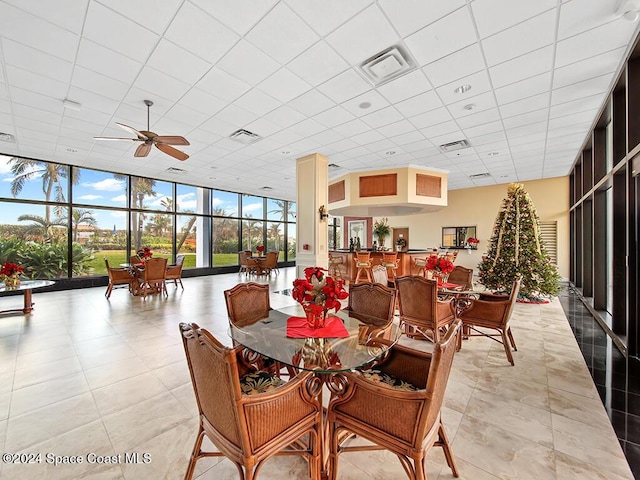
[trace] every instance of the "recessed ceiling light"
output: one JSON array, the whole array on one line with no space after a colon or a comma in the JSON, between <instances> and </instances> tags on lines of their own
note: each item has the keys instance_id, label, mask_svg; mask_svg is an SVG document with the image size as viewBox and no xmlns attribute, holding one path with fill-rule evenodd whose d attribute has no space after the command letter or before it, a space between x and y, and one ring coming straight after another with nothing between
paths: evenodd
<instances>
[{"instance_id":1,"label":"recessed ceiling light","mask_svg":"<svg viewBox=\"0 0 640 480\"><path fill-rule=\"evenodd\" d=\"M387 150L386 155L392 156L390 155L394 155L397 153L394 151L388 151Z\"/></svg>"},{"instance_id":2,"label":"recessed ceiling light","mask_svg":"<svg viewBox=\"0 0 640 480\"><path fill-rule=\"evenodd\" d=\"M491 152L490 152L486 155L489 156L495 156L499 155L499 152L495 151Z\"/></svg>"},{"instance_id":3,"label":"recessed ceiling light","mask_svg":"<svg viewBox=\"0 0 640 480\"><path fill-rule=\"evenodd\" d=\"M466 84L460 86L455 89L454 88L454 93L458 94L462 94L467 92L472 88L471 85Z\"/></svg>"},{"instance_id":4,"label":"recessed ceiling light","mask_svg":"<svg viewBox=\"0 0 640 480\"><path fill-rule=\"evenodd\" d=\"M371 102L363 102L359 104L359 107L362 109L367 109L371 107Z\"/></svg>"},{"instance_id":5,"label":"recessed ceiling light","mask_svg":"<svg viewBox=\"0 0 640 480\"><path fill-rule=\"evenodd\" d=\"M463 109L468 110L472 110L476 108L476 105L472 103L464 106Z\"/></svg>"}]
</instances>

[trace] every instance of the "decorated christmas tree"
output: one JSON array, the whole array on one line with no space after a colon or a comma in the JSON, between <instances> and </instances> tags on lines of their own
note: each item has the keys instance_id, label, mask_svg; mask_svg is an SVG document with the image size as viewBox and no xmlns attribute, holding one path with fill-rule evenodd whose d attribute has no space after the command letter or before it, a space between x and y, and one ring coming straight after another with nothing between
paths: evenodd
<instances>
[{"instance_id":1,"label":"decorated christmas tree","mask_svg":"<svg viewBox=\"0 0 640 480\"><path fill-rule=\"evenodd\" d=\"M514 183L509 185L507 195L497 216L487 253L479 265L479 281L489 289L497 291L509 291L517 275L523 276L519 295L533 302L543 296L552 296L558 294L560 277L555 266L546 253L539 226L539 219L534 205L522 184Z\"/></svg>"}]
</instances>

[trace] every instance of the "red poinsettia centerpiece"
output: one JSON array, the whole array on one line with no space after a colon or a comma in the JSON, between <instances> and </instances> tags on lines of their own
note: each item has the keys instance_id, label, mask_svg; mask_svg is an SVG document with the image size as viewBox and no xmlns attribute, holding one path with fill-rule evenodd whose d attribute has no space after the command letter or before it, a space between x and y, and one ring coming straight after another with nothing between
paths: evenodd
<instances>
[{"instance_id":1,"label":"red poinsettia centerpiece","mask_svg":"<svg viewBox=\"0 0 640 480\"><path fill-rule=\"evenodd\" d=\"M265 246L263 245L259 245L255 247L259 255L262 256L263 252L264 254Z\"/></svg>"},{"instance_id":2,"label":"red poinsettia centerpiece","mask_svg":"<svg viewBox=\"0 0 640 480\"><path fill-rule=\"evenodd\" d=\"M445 274L449 274L454 269L454 265L451 261L444 257L440 257L433 255L427 259L426 268L427 270L431 270Z\"/></svg>"},{"instance_id":3,"label":"red poinsettia centerpiece","mask_svg":"<svg viewBox=\"0 0 640 480\"><path fill-rule=\"evenodd\" d=\"M348 299L348 294L344 288L343 280L338 280L324 274L327 270L319 267L309 267L304 270L306 278L296 279L293 283L292 297L303 306L307 315L307 319L311 327L315 328L323 326L325 321L327 312L332 309L336 312L340 310L341 306L340 300Z\"/></svg>"},{"instance_id":4,"label":"red poinsettia centerpiece","mask_svg":"<svg viewBox=\"0 0 640 480\"><path fill-rule=\"evenodd\" d=\"M9 262L4 262L0 267L0 275L6 276L8 277L12 276L16 276L22 273L25 269L20 265L15 263Z\"/></svg>"},{"instance_id":5,"label":"red poinsettia centerpiece","mask_svg":"<svg viewBox=\"0 0 640 480\"><path fill-rule=\"evenodd\" d=\"M137 256L142 260L147 260L151 258L152 258L153 254L150 248L148 247L144 247L136 251Z\"/></svg>"},{"instance_id":6,"label":"red poinsettia centerpiece","mask_svg":"<svg viewBox=\"0 0 640 480\"><path fill-rule=\"evenodd\" d=\"M479 243L479 239L474 237L470 237L467 239L467 243L471 245L477 245Z\"/></svg>"}]
</instances>

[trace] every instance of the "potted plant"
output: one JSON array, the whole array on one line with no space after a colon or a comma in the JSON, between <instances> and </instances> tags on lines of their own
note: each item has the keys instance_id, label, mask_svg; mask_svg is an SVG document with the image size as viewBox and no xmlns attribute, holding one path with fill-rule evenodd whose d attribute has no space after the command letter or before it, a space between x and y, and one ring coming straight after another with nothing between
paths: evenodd
<instances>
[{"instance_id":1,"label":"potted plant","mask_svg":"<svg viewBox=\"0 0 640 480\"><path fill-rule=\"evenodd\" d=\"M407 243L404 237L398 237L396 241L396 248L399 253L401 251L406 247Z\"/></svg>"},{"instance_id":2,"label":"potted plant","mask_svg":"<svg viewBox=\"0 0 640 480\"><path fill-rule=\"evenodd\" d=\"M388 224L388 218L385 217L378 220L374 223L373 230L373 234L377 236L380 247L384 247L384 239L391 234L391 230Z\"/></svg>"}]
</instances>

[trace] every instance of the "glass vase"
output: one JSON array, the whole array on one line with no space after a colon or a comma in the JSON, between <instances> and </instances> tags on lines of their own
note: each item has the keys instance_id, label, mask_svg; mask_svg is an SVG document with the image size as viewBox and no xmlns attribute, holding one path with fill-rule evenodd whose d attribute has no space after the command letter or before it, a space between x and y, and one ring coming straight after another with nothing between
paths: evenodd
<instances>
[{"instance_id":1,"label":"glass vase","mask_svg":"<svg viewBox=\"0 0 640 480\"><path fill-rule=\"evenodd\" d=\"M307 322L310 328L315 329L324 327L326 322L326 318L327 312L326 308L322 307L316 304L309 304L304 306L305 313Z\"/></svg>"},{"instance_id":2,"label":"glass vase","mask_svg":"<svg viewBox=\"0 0 640 480\"><path fill-rule=\"evenodd\" d=\"M5 277L4 281L5 287L10 288L14 288L20 285L20 278L18 274L13 274L15 275L10 275Z\"/></svg>"}]
</instances>

